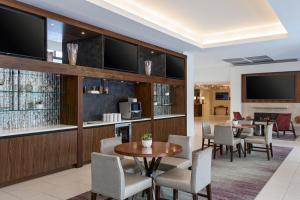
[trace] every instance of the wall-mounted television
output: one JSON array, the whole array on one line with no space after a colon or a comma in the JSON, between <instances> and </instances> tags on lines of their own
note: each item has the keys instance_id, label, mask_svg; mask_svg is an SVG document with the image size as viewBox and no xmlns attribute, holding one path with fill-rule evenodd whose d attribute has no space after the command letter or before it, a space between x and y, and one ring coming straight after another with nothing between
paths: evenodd
<instances>
[{"instance_id":1,"label":"wall-mounted television","mask_svg":"<svg viewBox=\"0 0 300 200\"><path fill-rule=\"evenodd\" d=\"M105 37L104 42L104 68L117 70L131 72L137 73L138 71L138 49L137 45L132 44L119 40L107 37Z\"/></svg>"},{"instance_id":2,"label":"wall-mounted television","mask_svg":"<svg viewBox=\"0 0 300 200\"><path fill-rule=\"evenodd\" d=\"M230 97L228 92L216 92L215 95L215 100L230 100Z\"/></svg>"},{"instance_id":3,"label":"wall-mounted television","mask_svg":"<svg viewBox=\"0 0 300 200\"><path fill-rule=\"evenodd\" d=\"M291 100L295 98L295 78L294 74L274 75L276 74L272 75L259 75L247 76L246 79L246 95L247 99L260 99L273 100L271 99L280 100Z\"/></svg>"},{"instance_id":4,"label":"wall-mounted television","mask_svg":"<svg viewBox=\"0 0 300 200\"><path fill-rule=\"evenodd\" d=\"M166 57L166 76L170 78L180 79L184 79L185 75L185 60L182 58L181 58L167 54Z\"/></svg>"},{"instance_id":5,"label":"wall-mounted television","mask_svg":"<svg viewBox=\"0 0 300 200\"><path fill-rule=\"evenodd\" d=\"M47 39L46 33L47 29L46 22L46 18L32 14L27 13L16 9L11 8L6 6L0 5L0 23L1 27L0 36L0 53L18 56L27 57L45 60L46 59Z\"/></svg>"}]
</instances>

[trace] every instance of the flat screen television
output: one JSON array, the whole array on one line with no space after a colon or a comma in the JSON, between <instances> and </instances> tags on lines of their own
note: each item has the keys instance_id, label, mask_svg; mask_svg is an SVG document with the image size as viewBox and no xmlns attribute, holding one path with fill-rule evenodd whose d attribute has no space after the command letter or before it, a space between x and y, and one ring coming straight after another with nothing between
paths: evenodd
<instances>
[{"instance_id":1,"label":"flat screen television","mask_svg":"<svg viewBox=\"0 0 300 200\"><path fill-rule=\"evenodd\" d=\"M180 79L184 79L185 73L185 63L184 59L170 55L167 54L166 57L166 76L170 78Z\"/></svg>"},{"instance_id":2,"label":"flat screen television","mask_svg":"<svg viewBox=\"0 0 300 200\"><path fill-rule=\"evenodd\" d=\"M215 100L229 100L230 99L229 94L228 92L216 92L215 95Z\"/></svg>"},{"instance_id":3,"label":"flat screen television","mask_svg":"<svg viewBox=\"0 0 300 200\"><path fill-rule=\"evenodd\" d=\"M27 57L45 60L46 58L47 41L46 30L47 32L46 23L46 18L28 13L15 9L6 6L0 5L0 24L1 28L0 35L0 54L8 54L18 56Z\"/></svg>"},{"instance_id":4,"label":"flat screen television","mask_svg":"<svg viewBox=\"0 0 300 200\"><path fill-rule=\"evenodd\" d=\"M247 76L246 79L246 91L247 99L265 99L270 100L274 99L279 100L291 100L295 98L295 77L292 73L291 75L278 75L256 76Z\"/></svg>"},{"instance_id":5,"label":"flat screen television","mask_svg":"<svg viewBox=\"0 0 300 200\"><path fill-rule=\"evenodd\" d=\"M104 41L104 68L130 72L138 73L138 49L137 45L135 45L122 41L107 37L106 37Z\"/></svg>"}]
</instances>

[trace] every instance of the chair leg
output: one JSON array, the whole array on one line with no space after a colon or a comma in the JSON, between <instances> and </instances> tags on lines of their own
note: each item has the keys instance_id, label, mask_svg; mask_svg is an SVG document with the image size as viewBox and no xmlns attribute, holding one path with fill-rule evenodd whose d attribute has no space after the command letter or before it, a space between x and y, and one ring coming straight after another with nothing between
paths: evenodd
<instances>
[{"instance_id":1,"label":"chair leg","mask_svg":"<svg viewBox=\"0 0 300 200\"><path fill-rule=\"evenodd\" d=\"M202 138L202 150L204 150L204 146L205 140L206 139Z\"/></svg>"},{"instance_id":2,"label":"chair leg","mask_svg":"<svg viewBox=\"0 0 300 200\"><path fill-rule=\"evenodd\" d=\"M213 158L214 159L216 159L216 155L217 145L215 143L214 145Z\"/></svg>"},{"instance_id":3,"label":"chair leg","mask_svg":"<svg viewBox=\"0 0 300 200\"><path fill-rule=\"evenodd\" d=\"M152 200L153 199L152 196L152 188L148 188L150 189L147 189L147 200Z\"/></svg>"},{"instance_id":4,"label":"chair leg","mask_svg":"<svg viewBox=\"0 0 300 200\"><path fill-rule=\"evenodd\" d=\"M273 148L272 143L270 143L270 148L271 156L273 159Z\"/></svg>"},{"instance_id":5,"label":"chair leg","mask_svg":"<svg viewBox=\"0 0 300 200\"><path fill-rule=\"evenodd\" d=\"M244 146L244 157L246 157L247 151L247 149L248 151L247 146L248 145L245 141Z\"/></svg>"},{"instance_id":6,"label":"chair leg","mask_svg":"<svg viewBox=\"0 0 300 200\"><path fill-rule=\"evenodd\" d=\"M193 200L198 200L198 195L196 194L192 194L193 198Z\"/></svg>"},{"instance_id":7,"label":"chair leg","mask_svg":"<svg viewBox=\"0 0 300 200\"><path fill-rule=\"evenodd\" d=\"M207 192L207 196L208 200L212 200L211 186L211 184L208 184L206 187Z\"/></svg>"},{"instance_id":8,"label":"chair leg","mask_svg":"<svg viewBox=\"0 0 300 200\"><path fill-rule=\"evenodd\" d=\"M266 145L267 157L269 161L270 159L270 154L269 145L267 143Z\"/></svg>"},{"instance_id":9,"label":"chair leg","mask_svg":"<svg viewBox=\"0 0 300 200\"><path fill-rule=\"evenodd\" d=\"M178 190L177 189L173 189L173 200L178 200Z\"/></svg>"},{"instance_id":10,"label":"chair leg","mask_svg":"<svg viewBox=\"0 0 300 200\"><path fill-rule=\"evenodd\" d=\"M233 162L233 146L230 146L230 161Z\"/></svg>"},{"instance_id":11,"label":"chair leg","mask_svg":"<svg viewBox=\"0 0 300 200\"><path fill-rule=\"evenodd\" d=\"M155 199L158 200L159 200L160 196L160 186L156 185L155 188Z\"/></svg>"},{"instance_id":12,"label":"chair leg","mask_svg":"<svg viewBox=\"0 0 300 200\"><path fill-rule=\"evenodd\" d=\"M248 147L248 154L251 154L252 146L252 144L250 143L246 145L248 145L247 149Z\"/></svg>"},{"instance_id":13,"label":"chair leg","mask_svg":"<svg viewBox=\"0 0 300 200\"><path fill-rule=\"evenodd\" d=\"M210 147L210 139L208 139L208 147Z\"/></svg>"},{"instance_id":14,"label":"chair leg","mask_svg":"<svg viewBox=\"0 0 300 200\"><path fill-rule=\"evenodd\" d=\"M97 193L91 192L91 200L96 200L97 196Z\"/></svg>"},{"instance_id":15,"label":"chair leg","mask_svg":"<svg viewBox=\"0 0 300 200\"><path fill-rule=\"evenodd\" d=\"M237 144L237 146L239 158L241 158L241 144Z\"/></svg>"},{"instance_id":16,"label":"chair leg","mask_svg":"<svg viewBox=\"0 0 300 200\"><path fill-rule=\"evenodd\" d=\"M223 155L223 145L220 145L220 155Z\"/></svg>"}]
</instances>

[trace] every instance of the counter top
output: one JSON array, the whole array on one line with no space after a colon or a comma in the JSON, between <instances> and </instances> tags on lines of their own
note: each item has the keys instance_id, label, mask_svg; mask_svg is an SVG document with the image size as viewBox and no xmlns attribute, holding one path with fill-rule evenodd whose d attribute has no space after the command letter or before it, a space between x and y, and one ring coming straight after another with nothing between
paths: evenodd
<instances>
[{"instance_id":1,"label":"counter top","mask_svg":"<svg viewBox=\"0 0 300 200\"><path fill-rule=\"evenodd\" d=\"M164 115L154 116L154 119L160 119L171 118L180 117L184 117L187 115L181 114L171 114L167 115Z\"/></svg>"},{"instance_id":2,"label":"counter top","mask_svg":"<svg viewBox=\"0 0 300 200\"><path fill-rule=\"evenodd\" d=\"M15 136L22 135L38 133L42 132L46 132L57 131L73 129L77 129L77 126L67 125L59 124L61 125L56 125L40 127L32 128L17 129L5 130L1 130L0 128L0 138L5 137Z\"/></svg>"},{"instance_id":3,"label":"counter top","mask_svg":"<svg viewBox=\"0 0 300 200\"><path fill-rule=\"evenodd\" d=\"M101 126L111 125L123 123L130 123L134 122L147 121L151 120L151 118L140 118L142 119L128 120L124 120L116 122L112 122L96 121L84 122L83 125L84 128L92 127Z\"/></svg>"}]
</instances>

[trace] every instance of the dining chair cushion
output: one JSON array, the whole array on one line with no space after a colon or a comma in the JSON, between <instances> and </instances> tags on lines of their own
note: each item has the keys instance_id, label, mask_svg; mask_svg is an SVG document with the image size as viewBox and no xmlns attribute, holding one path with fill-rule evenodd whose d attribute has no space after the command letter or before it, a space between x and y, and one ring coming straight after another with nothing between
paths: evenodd
<instances>
[{"instance_id":1,"label":"dining chair cushion","mask_svg":"<svg viewBox=\"0 0 300 200\"><path fill-rule=\"evenodd\" d=\"M159 170L163 171L167 171L172 169L175 168L187 169L192 166L192 161L187 159L180 158L174 157L163 157L161 161L159 166Z\"/></svg>"},{"instance_id":2,"label":"dining chair cushion","mask_svg":"<svg viewBox=\"0 0 300 200\"><path fill-rule=\"evenodd\" d=\"M244 139L245 143L258 144L265 144L265 140L264 136L252 136L248 137Z\"/></svg>"},{"instance_id":3,"label":"dining chair cushion","mask_svg":"<svg viewBox=\"0 0 300 200\"><path fill-rule=\"evenodd\" d=\"M125 174L125 193L124 198L127 198L132 196L136 194L141 191L143 191L146 189L151 187L152 186L152 182L151 178L143 176L140 176L132 174Z\"/></svg>"},{"instance_id":4,"label":"dining chair cushion","mask_svg":"<svg viewBox=\"0 0 300 200\"><path fill-rule=\"evenodd\" d=\"M187 159L191 160L192 158L191 142L191 138L189 136L173 135L169 135L168 140L169 143L177 144L181 146L182 148L182 152L178 154L177 153L174 157Z\"/></svg>"},{"instance_id":5,"label":"dining chair cushion","mask_svg":"<svg viewBox=\"0 0 300 200\"><path fill-rule=\"evenodd\" d=\"M215 134L214 143L217 144L222 145L226 145L235 146L235 145L240 143L241 141L241 139L239 138L234 138L233 134L232 127L227 125L216 125L215 128Z\"/></svg>"},{"instance_id":6,"label":"dining chair cushion","mask_svg":"<svg viewBox=\"0 0 300 200\"><path fill-rule=\"evenodd\" d=\"M212 134L208 135L203 135L203 138L206 139L214 139L214 135Z\"/></svg>"},{"instance_id":7,"label":"dining chair cushion","mask_svg":"<svg viewBox=\"0 0 300 200\"><path fill-rule=\"evenodd\" d=\"M173 169L164 173L156 178L156 184L162 186L163 186L171 188L176 189L187 192L191 192L191 179L192 171L190 170L176 168L174 169Z\"/></svg>"}]
</instances>

